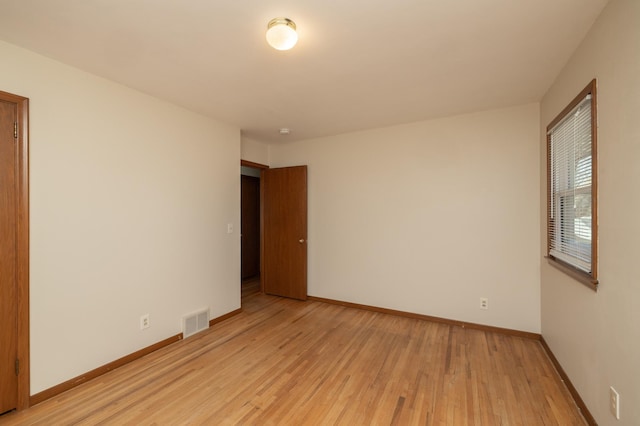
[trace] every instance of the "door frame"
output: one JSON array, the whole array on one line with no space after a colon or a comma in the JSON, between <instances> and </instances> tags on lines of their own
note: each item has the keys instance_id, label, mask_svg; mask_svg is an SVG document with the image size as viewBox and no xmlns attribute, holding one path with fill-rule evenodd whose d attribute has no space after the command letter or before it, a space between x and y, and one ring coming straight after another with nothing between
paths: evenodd
<instances>
[{"instance_id":1,"label":"door frame","mask_svg":"<svg viewBox=\"0 0 640 426\"><path fill-rule=\"evenodd\" d=\"M240 164L242 166L254 168L259 169L261 173L260 180L260 205L259 209L260 221L260 269L259 274L260 288L260 292L264 293L263 275L264 255L264 182L263 171L270 168L268 165L253 162L241 159Z\"/></svg>"},{"instance_id":2,"label":"door frame","mask_svg":"<svg viewBox=\"0 0 640 426\"><path fill-rule=\"evenodd\" d=\"M17 317L17 355L19 362L19 367L17 397L17 410L28 408L30 404L30 382L29 325L29 148L29 99L24 97L0 91L0 100L15 104L17 113L16 117L18 134L15 153L16 175L16 253Z\"/></svg>"}]
</instances>

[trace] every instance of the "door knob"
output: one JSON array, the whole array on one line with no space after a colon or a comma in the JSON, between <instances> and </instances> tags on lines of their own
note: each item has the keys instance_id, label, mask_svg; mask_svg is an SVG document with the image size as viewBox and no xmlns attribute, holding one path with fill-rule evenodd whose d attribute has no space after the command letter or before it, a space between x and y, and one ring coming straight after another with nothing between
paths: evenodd
<instances>
[{"instance_id":1,"label":"door knob","mask_svg":"<svg viewBox=\"0 0 640 426\"><path fill-rule=\"evenodd\" d=\"M304 239L300 239L299 242L300 244L304 243Z\"/></svg>"}]
</instances>

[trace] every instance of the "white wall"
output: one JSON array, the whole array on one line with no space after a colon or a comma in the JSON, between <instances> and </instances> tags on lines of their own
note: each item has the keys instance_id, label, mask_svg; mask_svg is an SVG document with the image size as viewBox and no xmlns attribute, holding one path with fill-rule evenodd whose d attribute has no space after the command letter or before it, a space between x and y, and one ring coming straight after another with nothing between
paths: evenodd
<instances>
[{"instance_id":1,"label":"white wall","mask_svg":"<svg viewBox=\"0 0 640 426\"><path fill-rule=\"evenodd\" d=\"M308 254L309 264L308 289L309 295L532 332L540 332L539 251L539 150L539 104L530 105L428 121L270 147L270 165L274 167L302 164L308 164L309 213ZM490 310L479 310L479 297L489 297Z\"/></svg>"},{"instance_id":2,"label":"white wall","mask_svg":"<svg viewBox=\"0 0 640 426\"><path fill-rule=\"evenodd\" d=\"M241 137L241 159L264 165L269 165L269 145L265 143L244 137Z\"/></svg>"},{"instance_id":3,"label":"white wall","mask_svg":"<svg viewBox=\"0 0 640 426\"><path fill-rule=\"evenodd\" d=\"M612 0L605 9L541 103L541 130L595 77L598 81L599 259L599 289L597 293L578 283L544 262L541 269L542 289L542 334L599 424L604 425L640 425L640 274L638 269L640 232L640 85L640 2L636 0ZM621 420L617 422L608 410L609 388L612 384L621 395ZM546 179L545 140L542 132L540 143L542 180L540 185L541 203L546 205ZM542 220L540 237L543 254L546 246L546 224Z\"/></svg>"},{"instance_id":4,"label":"white wall","mask_svg":"<svg viewBox=\"0 0 640 426\"><path fill-rule=\"evenodd\" d=\"M214 318L240 307L240 262L238 233L227 235L227 222L239 224L240 186L240 130L220 123L0 41L0 89L30 98L30 200L31 250L30 254L31 390L33 394L180 332L182 315L208 306ZM149 312L152 327L139 331L139 316Z\"/></svg>"}]
</instances>

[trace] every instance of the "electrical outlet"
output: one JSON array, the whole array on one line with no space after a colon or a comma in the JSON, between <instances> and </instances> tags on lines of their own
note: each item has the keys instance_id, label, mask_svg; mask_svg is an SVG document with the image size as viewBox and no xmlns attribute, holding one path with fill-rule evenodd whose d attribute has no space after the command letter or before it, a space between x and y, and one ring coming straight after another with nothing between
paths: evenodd
<instances>
[{"instance_id":1,"label":"electrical outlet","mask_svg":"<svg viewBox=\"0 0 640 426\"><path fill-rule=\"evenodd\" d=\"M227 226L227 233L231 234L232 232L233 234L233 223L228 223Z\"/></svg>"},{"instance_id":2,"label":"electrical outlet","mask_svg":"<svg viewBox=\"0 0 640 426\"><path fill-rule=\"evenodd\" d=\"M488 298L481 297L480 300L480 309L487 310L489 309L489 305Z\"/></svg>"},{"instance_id":3,"label":"electrical outlet","mask_svg":"<svg viewBox=\"0 0 640 426\"><path fill-rule=\"evenodd\" d=\"M142 330L150 327L150 319L149 314L145 314L140 317L140 329Z\"/></svg>"},{"instance_id":4,"label":"electrical outlet","mask_svg":"<svg viewBox=\"0 0 640 426\"><path fill-rule=\"evenodd\" d=\"M614 415L617 420L621 419L620 418L620 397L617 391L612 387L610 387L610 411L612 415Z\"/></svg>"}]
</instances>

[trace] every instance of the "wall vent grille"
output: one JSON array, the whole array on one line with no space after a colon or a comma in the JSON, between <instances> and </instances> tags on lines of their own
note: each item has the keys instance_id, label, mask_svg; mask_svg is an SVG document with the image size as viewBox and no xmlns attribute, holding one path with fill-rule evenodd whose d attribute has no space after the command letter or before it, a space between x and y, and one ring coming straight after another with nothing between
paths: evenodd
<instances>
[{"instance_id":1,"label":"wall vent grille","mask_svg":"<svg viewBox=\"0 0 640 426\"><path fill-rule=\"evenodd\" d=\"M209 327L209 313L208 309L206 309L183 317L183 338L186 338L206 329Z\"/></svg>"}]
</instances>

